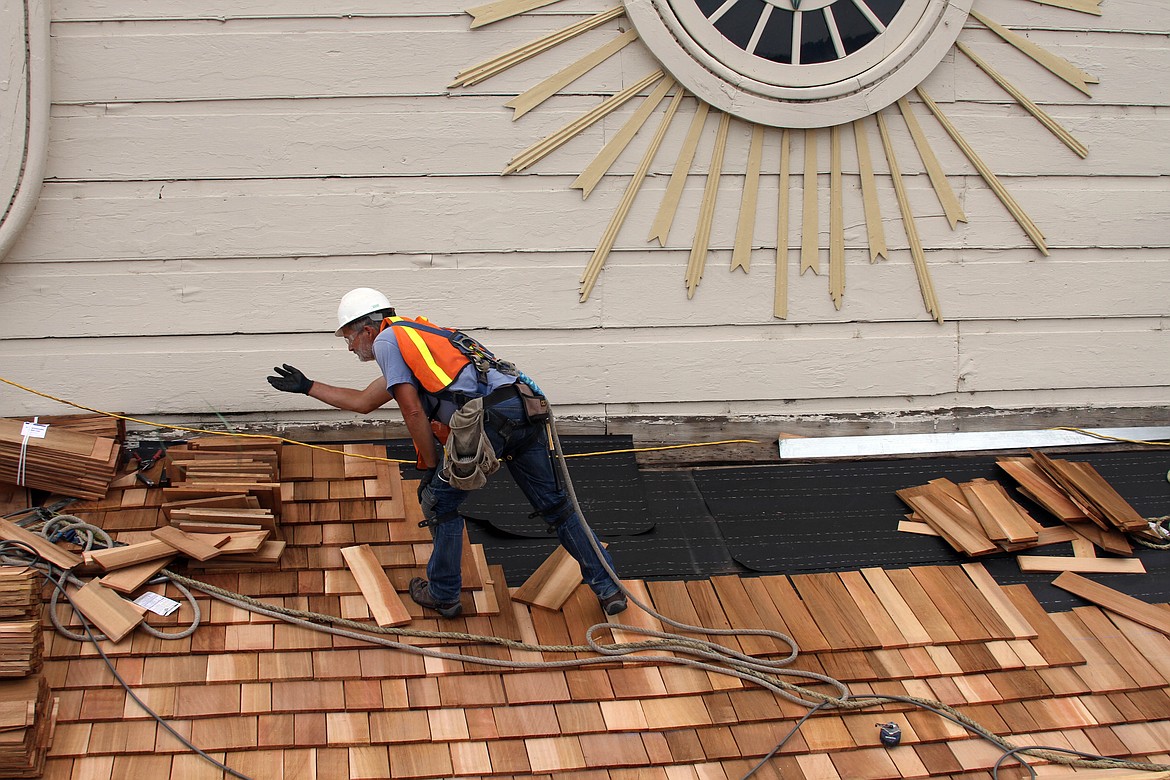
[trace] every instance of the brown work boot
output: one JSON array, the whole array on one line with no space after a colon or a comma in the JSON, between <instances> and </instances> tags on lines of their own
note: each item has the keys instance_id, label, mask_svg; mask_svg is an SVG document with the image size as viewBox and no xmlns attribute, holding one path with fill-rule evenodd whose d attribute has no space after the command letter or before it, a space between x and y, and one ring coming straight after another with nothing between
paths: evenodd
<instances>
[{"instance_id":1,"label":"brown work boot","mask_svg":"<svg viewBox=\"0 0 1170 780\"><path fill-rule=\"evenodd\" d=\"M599 602L603 612L607 615L613 616L625 611L628 605L626 597L622 591L618 590L613 594L604 598L599 598Z\"/></svg>"},{"instance_id":2,"label":"brown work boot","mask_svg":"<svg viewBox=\"0 0 1170 780\"><path fill-rule=\"evenodd\" d=\"M459 600L449 603L441 603L435 600L431 594L428 581L420 577L414 577L408 585L409 594L414 602L425 608L435 610L444 618L452 619L459 616L462 611L462 604Z\"/></svg>"}]
</instances>

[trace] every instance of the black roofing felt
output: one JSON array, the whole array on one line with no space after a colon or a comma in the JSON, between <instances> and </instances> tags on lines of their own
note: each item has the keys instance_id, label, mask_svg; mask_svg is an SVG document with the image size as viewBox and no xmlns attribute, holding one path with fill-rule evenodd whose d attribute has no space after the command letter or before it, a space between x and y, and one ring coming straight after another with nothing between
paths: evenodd
<instances>
[{"instance_id":1,"label":"black roofing felt","mask_svg":"<svg viewBox=\"0 0 1170 780\"><path fill-rule=\"evenodd\" d=\"M943 477L959 482L980 478L999 480L1045 526L1058 523L1014 492L1014 482L995 466L995 455L765 465L748 467L639 471L632 453L569 459L570 474L588 520L609 546L622 577L638 579L686 579L733 573L788 574L970 562L939 539L898 531L897 526L908 511L894 491ZM489 561L503 566L510 586L520 585L557 545L539 518L528 518L531 509L509 477L500 473L464 505L470 540L484 545ZM1060 458L1089 461L1144 517L1170 515L1170 450L1061 453ZM1170 552L1134 547L1148 574L1090 575L1093 579L1149 602L1170 602ZM1013 553L1003 553L978 558L1001 584L1027 583L1047 610L1064 610L1085 603L1050 584L1056 574L1020 572ZM565 437L564 448L570 454L632 447L629 437ZM1036 555L1072 555L1070 543L1024 551ZM411 457L407 442L391 443L392 457ZM409 467L403 473L409 479L416 475Z\"/></svg>"}]
</instances>

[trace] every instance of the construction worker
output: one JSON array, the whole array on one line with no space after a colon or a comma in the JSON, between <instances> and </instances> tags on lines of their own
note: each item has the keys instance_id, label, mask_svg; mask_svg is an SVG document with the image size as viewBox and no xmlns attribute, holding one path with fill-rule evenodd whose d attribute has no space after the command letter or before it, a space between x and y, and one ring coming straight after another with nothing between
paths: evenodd
<instances>
[{"instance_id":1,"label":"construction worker","mask_svg":"<svg viewBox=\"0 0 1170 780\"><path fill-rule=\"evenodd\" d=\"M397 316L385 294L366 287L347 292L339 302L337 336L345 339L349 350L364 362L376 361L383 374L362 391L309 380L300 370L285 364L266 380L278 390L305 394L339 409L368 414L393 399L397 403L417 452L420 470L419 501L435 545L424 578L416 577L408 584L412 600L448 619L460 615L461 566L464 520L458 510L468 494L463 472L467 461L453 458L452 436L445 455L435 436L447 424L458 426L480 414L482 434L472 438L484 444L471 460L484 461L485 471L474 475L480 480L495 467L486 461L502 460L537 513L554 529L562 546L579 562L583 576L606 614L615 615L626 609L627 602L622 590L601 564L580 516L554 474L546 423L525 410L543 402L527 379L464 334L432 325L422 317L416 320ZM597 543L611 571L614 566L608 552Z\"/></svg>"}]
</instances>

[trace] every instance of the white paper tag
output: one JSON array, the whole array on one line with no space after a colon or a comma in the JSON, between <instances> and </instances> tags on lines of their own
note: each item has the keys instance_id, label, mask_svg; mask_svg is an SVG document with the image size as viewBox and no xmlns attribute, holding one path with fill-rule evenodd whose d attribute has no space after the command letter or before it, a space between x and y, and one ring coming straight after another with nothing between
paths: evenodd
<instances>
[{"instance_id":1,"label":"white paper tag","mask_svg":"<svg viewBox=\"0 0 1170 780\"><path fill-rule=\"evenodd\" d=\"M134 600L134 603L160 616L166 616L175 612L180 606L180 602L171 599L153 592L147 591Z\"/></svg>"},{"instance_id":2,"label":"white paper tag","mask_svg":"<svg viewBox=\"0 0 1170 780\"><path fill-rule=\"evenodd\" d=\"M22 437L27 438L35 438L42 439L46 437L47 430L49 426L48 424L40 424L33 422L24 422L22 428Z\"/></svg>"}]
</instances>

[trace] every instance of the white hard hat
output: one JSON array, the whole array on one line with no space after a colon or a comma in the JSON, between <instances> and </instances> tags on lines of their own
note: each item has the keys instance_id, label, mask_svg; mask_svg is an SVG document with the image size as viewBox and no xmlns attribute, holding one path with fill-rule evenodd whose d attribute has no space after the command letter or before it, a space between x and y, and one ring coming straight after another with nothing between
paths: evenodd
<instances>
[{"instance_id":1,"label":"white hard hat","mask_svg":"<svg viewBox=\"0 0 1170 780\"><path fill-rule=\"evenodd\" d=\"M379 291L369 288L357 288L348 292L342 297L338 307L338 328L335 332L335 336L341 336L344 328L356 320L373 313L393 308L386 296Z\"/></svg>"}]
</instances>

